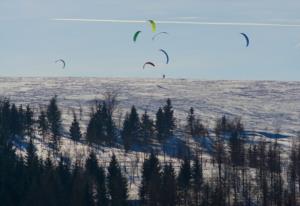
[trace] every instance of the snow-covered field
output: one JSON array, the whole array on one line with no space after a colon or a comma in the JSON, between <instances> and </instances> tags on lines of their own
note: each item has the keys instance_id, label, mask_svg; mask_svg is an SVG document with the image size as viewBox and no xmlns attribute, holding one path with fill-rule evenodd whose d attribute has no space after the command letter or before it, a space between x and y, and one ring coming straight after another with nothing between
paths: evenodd
<instances>
[{"instance_id":1,"label":"snow-covered field","mask_svg":"<svg viewBox=\"0 0 300 206\"><path fill-rule=\"evenodd\" d=\"M80 104L82 106L84 114L83 122L87 122L90 107L94 99L99 99L103 98L102 94L109 90L118 92L120 101L118 115L123 114L130 109L131 105L135 104L141 112L146 109L154 114L160 106L164 104L167 98L171 98L174 106L176 116L181 124L185 120L187 111L191 106L195 108L196 112L207 125L213 127L216 118L225 115L237 117L241 116L247 130L266 131L273 132L279 127L282 133L295 134L300 128L300 82L260 81L208 81L177 79L101 78L43 78L39 77L13 78L2 77L0 80L0 95L10 98L12 102L18 103L28 103L33 104L37 109L41 105L46 105L52 96L58 95L59 103L64 112L63 116L65 124L69 124L72 114L72 109L78 112Z\"/></svg>"},{"instance_id":2,"label":"snow-covered field","mask_svg":"<svg viewBox=\"0 0 300 206\"><path fill-rule=\"evenodd\" d=\"M50 97L58 95L59 106L63 112L63 119L66 131L72 119L72 109L78 114L81 106L84 114L81 123L83 130L89 118L90 108L95 99L103 99L103 94L107 91L114 91L118 93L119 104L115 114L116 118L125 114L134 103L141 113L146 109L154 115L159 106L164 105L167 98L171 98L179 124L183 124L189 107L194 107L197 113L206 124L212 128L217 118L226 115L234 117L242 116L248 135L253 137L248 141L255 141L261 138L272 137L276 129L280 128L280 133L294 135L300 128L299 124L300 112L300 82L256 81L202 81L198 80L158 79L94 78L0 78L0 96L9 98L13 103L24 104L30 103L36 110L48 104ZM129 180L130 198L136 200L138 193L138 188L143 160L148 154L135 151L126 152L121 148L100 147L94 149L98 156L100 165L107 166L113 153L117 156L123 170ZM81 157L83 162L92 148L82 142L75 143L64 137L61 142L61 152L75 160ZM45 158L48 154L49 148L43 142L39 135L35 141L39 155ZM209 154L203 153L205 175L209 177L213 171ZM279 142L284 150L282 158L287 160L290 138L281 138ZM176 169L179 170L180 162L174 157L159 155L160 162L172 162ZM24 147L21 152L25 151ZM195 145L194 141L191 145Z\"/></svg>"}]
</instances>

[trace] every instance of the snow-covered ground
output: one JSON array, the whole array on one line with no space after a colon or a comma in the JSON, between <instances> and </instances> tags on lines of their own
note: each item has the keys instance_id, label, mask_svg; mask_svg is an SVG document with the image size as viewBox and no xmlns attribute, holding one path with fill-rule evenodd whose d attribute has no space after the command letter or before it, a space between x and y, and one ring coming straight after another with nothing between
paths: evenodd
<instances>
[{"instance_id":1,"label":"snow-covered ground","mask_svg":"<svg viewBox=\"0 0 300 206\"><path fill-rule=\"evenodd\" d=\"M58 95L59 103L64 112L63 116L65 123L69 125L73 108L77 113L81 104L84 114L83 122L87 122L90 107L94 99L99 99L103 98L102 94L109 90L118 92L120 101L118 115L124 114L134 103L141 112L146 109L154 114L160 106L164 104L167 98L171 98L174 106L176 116L181 123L185 120L187 111L191 106L195 108L196 112L207 125L213 127L216 118L222 115L235 116L240 116L245 124L247 130L266 131L273 132L279 127L282 133L295 134L300 128L299 122L300 116L300 82L260 81L210 81L175 79L151 79L129 78L45 78L38 77L13 78L8 78L2 77L0 80L0 96L9 97L14 103L28 103L33 104L37 108L41 105L46 105L52 96Z\"/></svg>"},{"instance_id":2,"label":"snow-covered ground","mask_svg":"<svg viewBox=\"0 0 300 206\"><path fill-rule=\"evenodd\" d=\"M90 108L95 99L102 99L105 91L116 91L120 102L115 114L116 119L130 109L134 103L140 112L146 109L154 115L160 105L164 105L167 98L171 98L179 125L184 123L189 107L194 107L197 113L206 124L212 128L217 118L225 114L234 117L240 116L245 124L250 143L263 138L273 141L274 134L279 127L281 136L279 142L283 151L283 160L287 159L290 141L289 135L295 135L299 129L300 95L300 82L254 81L211 81L168 79L142 79L110 78L33 78L0 78L0 95L9 98L13 102L19 104L31 104L37 109L48 104L50 97L58 95L59 106L63 112L63 119L66 131L72 119L72 109L79 113L79 107L83 109L82 127L84 128L89 118ZM106 167L113 153L117 156L123 170L129 180L130 198L137 199L138 188L143 160L148 155L142 152L132 151L127 153L121 148L100 147L94 148L99 158L99 163ZM64 137L61 142L61 152L65 155L71 157L73 161L79 158L84 161L92 148L82 142L75 143ZM35 141L39 155L46 159L49 149L38 135ZM203 157L205 174L208 178L213 172L210 155L204 152ZM172 162L176 169L179 170L180 162L176 158L168 156L164 157L160 152L159 159L163 162ZM210 140L206 139L205 146L208 150ZM170 140L172 141L180 139L180 135ZM20 152L24 152L26 148L20 148ZM193 139L190 145L196 145Z\"/></svg>"}]
</instances>

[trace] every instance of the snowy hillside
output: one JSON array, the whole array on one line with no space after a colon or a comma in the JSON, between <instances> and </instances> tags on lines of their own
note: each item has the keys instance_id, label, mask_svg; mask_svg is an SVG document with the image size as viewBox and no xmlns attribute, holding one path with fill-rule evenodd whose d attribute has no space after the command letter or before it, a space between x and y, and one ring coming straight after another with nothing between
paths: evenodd
<instances>
[{"instance_id":1,"label":"snowy hillside","mask_svg":"<svg viewBox=\"0 0 300 206\"><path fill-rule=\"evenodd\" d=\"M212 130L216 119L224 115L235 117L240 116L245 124L247 137L252 137L246 142L251 143L266 137L272 137L279 127L281 137L287 137L294 134L299 130L300 106L300 82L252 81L213 81L162 79L88 78L0 78L0 96L9 98L13 102L19 104L30 104L36 110L48 104L51 97L58 94L58 102L62 112L65 129L68 130L72 117L73 109L78 115L82 107L82 114L81 125L84 132L89 118L91 107L96 100L104 99L103 94L108 91L118 92L119 107L115 112L116 123L118 124L118 118L123 117L133 104L138 108L140 113L146 108L153 116L160 106L164 105L167 98L171 98L176 117L180 126L185 122L188 109L193 106L196 112L207 126ZM99 162L102 166L107 167L113 152L117 156L123 171L129 181L129 198L134 200L138 199L138 188L140 184L142 167L145 158L149 155L138 149L126 153L122 147L95 146L91 147L83 141L73 143L66 134L61 141L60 151L64 156L71 157L72 161L79 159L84 162L92 148L97 155ZM210 177L217 171L213 166L210 154L205 152L211 149L211 139L208 137L201 140L191 139L189 143L190 148L200 145L206 148L203 153L204 173L206 177ZM179 170L181 161L171 152L164 155L157 146L158 157L162 163L172 162L177 173ZM281 157L285 168L287 167L291 138L280 138L279 142L282 149ZM51 150L39 135L36 135L35 143L39 155L45 159ZM179 131L166 143L170 148L185 137ZM19 148L18 152L25 154L26 148L22 141L14 143ZM212 131L210 137L215 137Z\"/></svg>"},{"instance_id":2,"label":"snowy hillside","mask_svg":"<svg viewBox=\"0 0 300 206\"><path fill-rule=\"evenodd\" d=\"M118 115L123 115L130 107L134 103L139 110L147 110L154 113L164 102L166 98L171 98L175 111L175 115L179 121L185 121L187 110L192 106L206 124L212 127L216 118L222 115L235 116L241 116L245 124L246 130L260 130L272 132L279 126L282 133L286 133L293 134L299 130L300 106L300 82L258 81L208 81L177 79L144 79L110 78L39 78L35 77L31 78L6 78L2 77L0 80L0 95L10 98L12 102L19 103L29 103L37 108L48 103L49 99L56 94L58 97L59 103L65 113L63 117L66 125L70 122L72 109L78 112L81 104L84 115L83 121L87 121L90 110L93 100L103 98L102 94L108 90L118 92L120 101Z\"/></svg>"}]
</instances>

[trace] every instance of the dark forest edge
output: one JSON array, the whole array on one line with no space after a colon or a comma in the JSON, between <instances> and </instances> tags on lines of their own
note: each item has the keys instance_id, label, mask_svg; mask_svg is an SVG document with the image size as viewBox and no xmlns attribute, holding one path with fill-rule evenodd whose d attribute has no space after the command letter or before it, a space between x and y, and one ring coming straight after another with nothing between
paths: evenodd
<instances>
[{"instance_id":1,"label":"dark forest edge","mask_svg":"<svg viewBox=\"0 0 300 206\"><path fill-rule=\"evenodd\" d=\"M283 150L277 140L267 142L263 140L252 144L247 144L247 136L240 118L229 119L224 116L218 119L211 135L208 129L194 113L193 107L189 109L185 126L181 130L185 141L179 145L176 154L182 164L177 172L171 162L160 162L152 146L161 145L165 154L164 147L168 141L175 136L174 131L180 126L176 125L171 99L167 100L165 105L158 109L154 120L150 117L146 111L140 116L133 105L130 112L126 114L121 128L117 128L113 115L113 106L105 101L96 103L92 110L86 131L83 135L76 113L73 114L73 121L69 129L69 136L74 142L83 141L90 145L104 145L108 147L123 147L127 152L139 147L151 154L143 161L141 180L139 187L139 196L137 200L129 200L129 192L128 181L123 172L116 156L112 155L108 168L104 167L98 163L97 157L93 149L84 163L80 161L71 162L69 157L64 157L60 152L60 141L64 135L61 114L57 104L57 98L53 97L46 108L40 110L39 114L35 114L30 106L15 105L7 99L3 99L0 103L0 195L1 205L63 205L98 206L143 205L147 206L204 205L212 206L275 205L300 205L300 138L291 140L291 147L288 153L288 160L283 161ZM207 149L200 146L194 151L190 149L189 139L201 140L201 138L209 138L212 142L210 152L212 159L212 174L210 178L204 173L206 165L202 158L202 154ZM34 141L37 135L41 136L45 144L49 145L51 152L46 159L40 158L36 152ZM26 155L18 155L14 143L23 141L27 142Z\"/></svg>"}]
</instances>

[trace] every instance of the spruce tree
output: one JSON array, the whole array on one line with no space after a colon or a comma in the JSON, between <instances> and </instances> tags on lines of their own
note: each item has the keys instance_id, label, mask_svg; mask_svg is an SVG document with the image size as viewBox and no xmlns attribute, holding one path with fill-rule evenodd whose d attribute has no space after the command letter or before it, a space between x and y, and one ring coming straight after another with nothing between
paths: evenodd
<instances>
[{"instance_id":1,"label":"spruce tree","mask_svg":"<svg viewBox=\"0 0 300 206\"><path fill-rule=\"evenodd\" d=\"M222 185L222 167L227 158L226 155L227 154L225 150L224 141L221 135L220 130L216 128L215 131L216 136L213 142L213 165L215 161L216 161L218 169L218 184L221 185Z\"/></svg>"},{"instance_id":2,"label":"spruce tree","mask_svg":"<svg viewBox=\"0 0 300 206\"><path fill-rule=\"evenodd\" d=\"M57 197L59 204L59 206L70 205L70 200L71 180L71 176L70 161L68 161L68 159L61 156L59 160L58 165L55 169L56 173L56 178L58 182L57 187Z\"/></svg>"},{"instance_id":3,"label":"spruce tree","mask_svg":"<svg viewBox=\"0 0 300 206\"><path fill-rule=\"evenodd\" d=\"M244 149L244 140L240 137L239 133L235 131L235 132L232 133L229 139L229 145L231 158L231 162L235 167L238 166L243 166L244 164L244 156L245 158Z\"/></svg>"},{"instance_id":4,"label":"spruce tree","mask_svg":"<svg viewBox=\"0 0 300 206\"><path fill-rule=\"evenodd\" d=\"M165 138L165 125L164 121L165 123L164 114L162 108L159 108L156 114L155 129L156 127L157 137L160 142L163 142Z\"/></svg>"},{"instance_id":5,"label":"spruce tree","mask_svg":"<svg viewBox=\"0 0 300 206\"><path fill-rule=\"evenodd\" d=\"M106 122L106 135L107 135L106 139L106 143L111 146L112 145L117 141L117 131L115 123L113 120L113 116L112 118L111 113L108 113L107 119Z\"/></svg>"},{"instance_id":6,"label":"spruce tree","mask_svg":"<svg viewBox=\"0 0 300 206\"><path fill-rule=\"evenodd\" d=\"M85 169L88 176L93 177L91 178L95 180L97 176L98 170L99 170L97 158L94 152L92 151L91 151L87 159L86 158Z\"/></svg>"},{"instance_id":7,"label":"spruce tree","mask_svg":"<svg viewBox=\"0 0 300 206\"><path fill-rule=\"evenodd\" d=\"M145 160L143 165L141 185L139 190L139 194L142 206L143 205L159 205L160 200L161 200L160 194L161 186L161 169L160 164L158 158L154 155L153 151L149 158L150 159Z\"/></svg>"},{"instance_id":8,"label":"spruce tree","mask_svg":"<svg viewBox=\"0 0 300 206\"><path fill-rule=\"evenodd\" d=\"M42 110L41 109L40 114L37 121L38 125L38 130L41 135L42 135L43 139L45 138L48 133L49 129L49 126L46 113L46 112Z\"/></svg>"},{"instance_id":9,"label":"spruce tree","mask_svg":"<svg viewBox=\"0 0 300 206\"><path fill-rule=\"evenodd\" d=\"M108 204L108 197L106 185L106 178L104 169L101 167L98 168L98 173L96 177L97 196L97 206L107 206Z\"/></svg>"},{"instance_id":10,"label":"spruce tree","mask_svg":"<svg viewBox=\"0 0 300 206\"><path fill-rule=\"evenodd\" d=\"M173 109L172 104L170 99L167 99L166 104L163 109L164 113L165 132L166 138L167 138L173 135L173 131L174 131L176 125L175 124L174 112Z\"/></svg>"},{"instance_id":11,"label":"spruce tree","mask_svg":"<svg viewBox=\"0 0 300 206\"><path fill-rule=\"evenodd\" d=\"M70 205L78 206L87 205L91 200L91 193L90 188L86 179L83 174L82 168L80 167L78 162L76 162L74 167L73 170L71 179L70 198Z\"/></svg>"},{"instance_id":12,"label":"spruce tree","mask_svg":"<svg viewBox=\"0 0 300 206\"><path fill-rule=\"evenodd\" d=\"M187 158L186 157L181 165L177 180L178 184L178 196L180 204L187 206L190 205L190 201L191 201L190 197L191 181L192 174L190 164L190 160Z\"/></svg>"},{"instance_id":13,"label":"spruce tree","mask_svg":"<svg viewBox=\"0 0 300 206\"><path fill-rule=\"evenodd\" d=\"M108 145L112 145L117 139L117 133L115 123L114 123L112 115L108 110L105 102L101 103L103 104L98 104L96 110L96 112L91 113L91 118L88 124L87 129L86 137L89 142L91 143L102 144L104 143Z\"/></svg>"},{"instance_id":14,"label":"spruce tree","mask_svg":"<svg viewBox=\"0 0 300 206\"><path fill-rule=\"evenodd\" d=\"M187 133L192 137L196 136L195 135L195 128L196 118L194 114L194 110L193 107L191 107L188 114L187 121Z\"/></svg>"},{"instance_id":15,"label":"spruce tree","mask_svg":"<svg viewBox=\"0 0 300 206\"><path fill-rule=\"evenodd\" d=\"M167 206L176 206L177 202L177 195L176 176L175 171L171 163L167 165L165 165L162 174L162 180L161 191L156 191L160 193L160 205Z\"/></svg>"},{"instance_id":16,"label":"spruce tree","mask_svg":"<svg viewBox=\"0 0 300 206\"><path fill-rule=\"evenodd\" d=\"M10 116L6 118L8 119L4 121L6 121L10 120L10 130L12 135L23 135L24 125L22 119L23 113L19 113L15 104L12 104L10 111Z\"/></svg>"},{"instance_id":17,"label":"spruce tree","mask_svg":"<svg viewBox=\"0 0 300 206\"><path fill-rule=\"evenodd\" d=\"M83 187L83 200L81 205L84 206L93 206L94 204L93 189L91 185L90 186L89 182L84 182Z\"/></svg>"},{"instance_id":18,"label":"spruce tree","mask_svg":"<svg viewBox=\"0 0 300 206\"><path fill-rule=\"evenodd\" d=\"M106 178L104 169L98 165L97 158L94 152L92 151L86 161L85 167L86 175L90 185L94 187L92 188L97 191L96 192L95 198L97 199L97 205L102 206L107 206L108 204L107 192L106 185Z\"/></svg>"},{"instance_id":19,"label":"spruce tree","mask_svg":"<svg viewBox=\"0 0 300 206\"><path fill-rule=\"evenodd\" d=\"M34 123L33 116L34 115L32 110L29 105L26 106L25 119L25 134L30 137L32 137L34 131L33 126Z\"/></svg>"},{"instance_id":20,"label":"spruce tree","mask_svg":"<svg viewBox=\"0 0 300 206\"><path fill-rule=\"evenodd\" d=\"M113 155L110 162L108 169L107 183L109 196L110 198L110 206L127 206L128 204L128 195L127 180L123 175L120 167L115 156L116 155Z\"/></svg>"},{"instance_id":21,"label":"spruce tree","mask_svg":"<svg viewBox=\"0 0 300 206\"><path fill-rule=\"evenodd\" d=\"M8 99L5 99L1 101L1 112L0 121L1 125L0 129L1 135L1 143L2 145L7 143L7 140L13 135L11 129L11 125L14 124L11 120L11 114L10 103Z\"/></svg>"},{"instance_id":22,"label":"spruce tree","mask_svg":"<svg viewBox=\"0 0 300 206\"><path fill-rule=\"evenodd\" d=\"M129 114L127 113L126 112L125 118L123 124L123 128L121 134L123 141L125 151L131 150L129 149L132 147L133 141L131 135L130 122L129 118Z\"/></svg>"},{"instance_id":23,"label":"spruce tree","mask_svg":"<svg viewBox=\"0 0 300 206\"><path fill-rule=\"evenodd\" d=\"M31 137L27 146L26 153L26 164L28 168L32 168L35 169L37 168L39 163L38 161L38 157L36 153L36 149L33 143L33 139L32 141Z\"/></svg>"},{"instance_id":24,"label":"spruce tree","mask_svg":"<svg viewBox=\"0 0 300 206\"><path fill-rule=\"evenodd\" d=\"M109 117L108 116L108 112L107 107L105 102L103 102L102 105L101 110L99 114L99 118L98 121L101 121L102 130L103 130L102 136L98 137L102 143L110 141L109 140L109 139L107 131L107 125Z\"/></svg>"},{"instance_id":25,"label":"spruce tree","mask_svg":"<svg viewBox=\"0 0 300 206\"><path fill-rule=\"evenodd\" d=\"M139 116L135 107L136 106L132 106L131 111L129 115L129 121L131 133L131 137L132 137L134 142L136 143L140 143L141 141L140 137L142 136L140 135L141 129L141 125L140 121Z\"/></svg>"},{"instance_id":26,"label":"spruce tree","mask_svg":"<svg viewBox=\"0 0 300 206\"><path fill-rule=\"evenodd\" d=\"M144 146L145 145L149 143L150 143L153 138L154 134L154 130L153 125L154 127L153 120L152 121L147 113L147 111L146 110L142 116L141 121L141 133Z\"/></svg>"},{"instance_id":27,"label":"spruce tree","mask_svg":"<svg viewBox=\"0 0 300 206\"><path fill-rule=\"evenodd\" d=\"M126 151L127 151L131 148L133 144L139 144L142 142L141 137L141 125L139 117L136 109L135 106L132 106L130 114L126 114L125 119L123 125L123 129L121 134L124 142L124 146Z\"/></svg>"},{"instance_id":28,"label":"spruce tree","mask_svg":"<svg viewBox=\"0 0 300 206\"><path fill-rule=\"evenodd\" d=\"M192 107L191 107L188 114L187 118L186 129L187 134L192 137L198 137L207 135L207 130L201 122L201 120L195 116L194 112L194 108Z\"/></svg>"},{"instance_id":29,"label":"spruce tree","mask_svg":"<svg viewBox=\"0 0 300 206\"><path fill-rule=\"evenodd\" d=\"M194 205L200 205L201 196L203 183L203 176L202 165L202 161L201 163L197 157L196 157L193 162L193 165L191 170L192 186L192 192Z\"/></svg>"},{"instance_id":30,"label":"spruce tree","mask_svg":"<svg viewBox=\"0 0 300 206\"><path fill-rule=\"evenodd\" d=\"M86 135L86 139L90 144L93 143L99 143L99 141L97 137L102 133L102 125L99 125L99 121L98 123L97 120L96 115L92 115L87 127Z\"/></svg>"},{"instance_id":31,"label":"spruce tree","mask_svg":"<svg viewBox=\"0 0 300 206\"><path fill-rule=\"evenodd\" d=\"M297 169L299 166L299 164L297 158L297 153L300 151L297 151L297 147L295 143L296 142L292 140L292 145L289 157L288 174L288 179L287 179L289 191L288 198L291 206L292 205L296 205L296 200L297 182Z\"/></svg>"},{"instance_id":32,"label":"spruce tree","mask_svg":"<svg viewBox=\"0 0 300 206\"><path fill-rule=\"evenodd\" d=\"M76 114L74 112L73 117L73 121L70 127L69 132L70 130L70 135L72 140L75 141L75 142L80 140L82 136L79 123L77 120Z\"/></svg>"},{"instance_id":33,"label":"spruce tree","mask_svg":"<svg viewBox=\"0 0 300 206\"><path fill-rule=\"evenodd\" d=\"M47 109L47 118L49 123L50 129L50 131L52 135L52 142L55 149L57 149L61 135L62 135L62 126L61 113L57 105L57 98L56 96L51 99Z\"/></svg>"}]
</instances>

